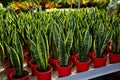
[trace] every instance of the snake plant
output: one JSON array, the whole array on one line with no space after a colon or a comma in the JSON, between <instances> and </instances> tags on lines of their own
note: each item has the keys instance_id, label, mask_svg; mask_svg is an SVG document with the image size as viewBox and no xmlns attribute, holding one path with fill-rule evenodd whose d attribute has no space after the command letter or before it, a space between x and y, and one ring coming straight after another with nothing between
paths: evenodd
<instances>
[{"instance_id":1,"label":"snake plant","mask_svg":"<svg viewBox=\"0 0 120 80\"><path fill-rule=\"evenodd\" d=\"M52 58L58 59L59 58L59 54L60 42L60 35L56 24L52 24L54 25L53 28L53 54Z\"/></svg>"},{"instance_id":2,"label":"snake plant","mask_svg":"<svg viewBox=\"0 0 120 80\"><path fill-rule=\"evenodd\" d=\"M120 52L120 36L119 38L120 34L120 26L119 22L120 20L116 20L114 24L115 26L113 28L114 34L113 32L112 43L112 52L116 54L119 54Z\"/></svg>"},{"instance_id":3,"label":"snake plant","mask_svg":"<svg viewBox=\"0 0 120 80\"><path fill-rule=\"evenodd\" d=\"M70 50L72 46L73 40L73 34L72 30L68 30L66 33L66 36L64 33L62 29L61 30L60 35L61 33L60 40L60 65L65 67L66 66L70 65L69 64Z\"/></svg>"},{"instance_id":4,"label":"snake plant","mask_svg":"<svg viewBox=\"0 0 120 80\"><path fill-rule=\"evenodd\" d=\"M14 37L12 45L5 44L8 52L9 52L9 55L12 65L15 69L15 73L13 77L15 78L19 78L23 76L23 66L24 60L22 47L21 42L20 42L18 33L15 31L14 32Z\"/></svg>"},{"instance_id":5,"label":"snake plant","mask_svg":"<svg viewBox=\"0 0 120 80\"><path fill-rule=\"evenodd\" d=\"M112 37L112 30L109 28L107 28L103 25L105 24L100 23L98 29L97 33L96 31L95 45L96 57L100 58L103 57L104 57L104 49L106 46L108 42Z\"/></svg>"},{"instance_id":6,"label":"snake plant","mask_svg":"<svg viewBox=\"0 0 120 80\"><path fill-rule=\"evenodd\" d=\"M78 59L78 60L83 62L88 61L87 55L91 46L92 42L92 37L90 33L89 28L86 29L78 30L77 34L78 32L77 37L78 41L77 39L78 49L78 51L80 55Z\"/></svg>"},{"instance_id":7,"label":"snake plant","mask_svg":"<svg viewBox=\"0 0 120 80\"><path fill-rule=\"evenodd\" d=\"M38 36L34 36L36 39L36 41L29 39L30 48L32 52L34 55L33 56L35 60L38 65L37 71L38 70L39 71L43 71L43 72L48 70L49 69L48 65L49 67L48 62L48 56L49 50L47 36L46 37L45 33L41 33L41 31L39 31L37 35Z\"/></svg>"}]
</instances>

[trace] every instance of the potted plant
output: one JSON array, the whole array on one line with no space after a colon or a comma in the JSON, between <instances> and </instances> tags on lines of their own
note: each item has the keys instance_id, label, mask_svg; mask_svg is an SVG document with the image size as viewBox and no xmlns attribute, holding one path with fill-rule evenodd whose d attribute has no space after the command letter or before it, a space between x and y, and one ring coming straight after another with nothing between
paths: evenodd
<instances>
[{"instance_id":1,"label":"potted plant","mask_svg":"<svg viewBox=\"0 0 120 80\"><path fill-rule=\"evenodd\" d=\"M120 34L120 27L119 20L120 22L119 18L118 20L116 20L114 24L116 25L112 27L114 28L112 28L114 32L113 34L112 41L112 48L110 53L109 54L109 63L113 63L120 62L120 36L119 38Z\"/></svg>"},{"instance_id":2,"label":"potted plant","mask_svg":"<svg viewBox=\"0 0 120 80\"><path fill-rule=\"evenodd\" d=\"M93 63L95 68L105 66L106 65L106 61L107 59L105 55L104 54L104 49L106 46L109 40L111 39L112 35L112 31L109 27L108 29L106 25L106 28L103 23L102 25L102 21L99 25L96 35L95 40L95 56L93 58Z\"/></svg>"},{"instance_id":3,"label":"potted plant","mask_svg":"<svg viewBox=\"0 0 120 80\"><path fill-rule=\"evenodd\" d=\"M49 52L48 41L45 33L41 31L35 31L39 33L35 36L35 40L33 40L29 39L30 47L31 50L34 55L33 57L34 57L37 64L38 65L36 69L35 74L36 75L38 80L51 80L51 76L52 68L49 64L48 61L49 60L48 57Z\"/></svg>"},{"instance_id":4,"label":"potted plant","mask_svg":"<svg viewBox=\"0 0 120 80\"><path fill-rule=\"evenodd\" d=\"M90 62L90 58L89 60L87 56L92 43L92 37L90 33L89 28L86 29L78 30L78 32L77 36L78 34L77 39L78 39L77 42L78 46L79 56L80 57L76 58L75 63L76 61L76 71L78 72L85 71L89 69Z\"/></svg>"},{"instance_id":5,"label":"potted plant","mask_svg":"<svg viewBox=\"0 0 120 80\"><path fill-rule=\"evenodd\" d=\"M59 62L59 54L60 40L60 34L57 27L57 24L53 23L52 29L53 27L52 40L53 40L52 43L52 58L50 59L50 63L54 70L56 70L56 63Z\"/></svg>"},{"instance_id":6,"label":"potted plant","mask_svg":"<svg viewBox=\"0 0 120 80\"><path fill-rule=\"evenodd\" d=\"M1 46L2 44L1 49L4 50L4 65L5 71L7 75L7 79L9 80L10 78L11 73L15 71L15 70L12 64L12 60L10 58L10 51L9 53L10 49L10 48L7 47L7 45L11 45L12 44L11 40L12 42L13 36L12 34L14 33L7 29L6 31L3 27L3 31L4 31L1 35L1 41L2 39L1 44ZM10 33L8 35L8 32L12 32ZM9 27L10 27L10 26L9 25ZM2 56L3 56L3 55L2 54Z\"/></svg>"},{"instance_id":7,"label":"potted plant","mask_svg":"<svg viewBox=\"0 0 120 80\"><path fill-rule=\"evenodd\" d=\"M60 63L59 61L56 65L58 73L59 78L60 77L67 76L71 74L71 71L73 63L69 61L70 54L70 50L72 46L73 40L73 34L72 30L70 30L66 31L66 36L65 34L62 27L59 28L61 28L60 31L60 50L59 48L60 52L60 55L59 53L60 57Z\"/></svg>"},{"instance_id":8,"label":"potted plant","mask_svg":"<svg viewBox=\"0 0 120 80\"><path fill-rule=\"evenodd\" d=\"M28 80L29 74L27 71L23 70L23 65L24 61L23 52L20 40L19 39L18 33L15 31L14 30L14 35L13 44L12 45L8 45L6 44L7 49L8 49L10 56L9 54L10 58L10 59L12 63L12 65L15 69L14 73L13 71L12 74L10 76L10 80L17 80L15 79L24 80Z\"/></svg>"},{"instance_id":9,"label":"potted plant","mask_svg":"<svg viewBox=\"0 0 120 80\"><path fill-rule=\"evenodd\" d=\"M69 60L73 62L73 66L75 66L75 60L78 56L79 57L77 46L77 41L75 40L77 40L74 34L73 36L73 42L72 47L70 51L70 56Z\"/></svg>"}]
</instances>

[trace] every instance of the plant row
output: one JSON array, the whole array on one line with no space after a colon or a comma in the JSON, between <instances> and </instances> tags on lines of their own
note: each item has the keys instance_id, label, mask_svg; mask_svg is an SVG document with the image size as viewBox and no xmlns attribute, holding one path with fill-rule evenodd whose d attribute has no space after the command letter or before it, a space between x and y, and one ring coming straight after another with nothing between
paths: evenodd
<instances>
[{"instance_id":1,"label":"plant row","mask_svg":"<svg viewBox=\"0 0 120 80\"><path fill-rule=\"evenodd\" d=\"M11 68L14 70L12 72L7 74L7 75L10 80L14 80L17 78L25 77L27 75L26 79L24 80L28 79L28 73L23 70L24 57L26 59L24 60L29 60L31 61L27 61L28 65L32 68L33 72L33 74L37 76L38 80L49 80L51 79L51 73L52 69L58 71L58 76L61 77L66 76L71 74L71 71L72 65L76 66L76 72L79 72L84 71L89 69L89 66L90 62L93 62L95 68L99 67L107 65L106 64L107 57L106 55L111 52L110 58L109 59L110 63L120 62L120 49L120 23L119 25L120 20L114 13L110 15L107 11L103 10L98 10L97 8L91 9L86 8L84 9L77 10L71 11L72 10L60 12L58 11L51 13L40 12L34 13L31 12L27 13L22 13L17 14L13 11L11 10L0 12L0 44L0 48L1 62L6 62L5 67L5 68L7 72L7 68ZM45 79L45 74L42 73L46 73L50 75ZM114 60L112 62L113 57L111 55L113 55L112 53L116 53L115 54ZM74 59L70 56L75 55ZM27 48L27 54L25 51ZM83 65L80 65L84 63L87 63ZM103 60L99 62L100 61L103 57ZM102 64L101 65L102 62L106 62ZM67 68L67 70L64 69Z\"/></svg>"}]
</instances>

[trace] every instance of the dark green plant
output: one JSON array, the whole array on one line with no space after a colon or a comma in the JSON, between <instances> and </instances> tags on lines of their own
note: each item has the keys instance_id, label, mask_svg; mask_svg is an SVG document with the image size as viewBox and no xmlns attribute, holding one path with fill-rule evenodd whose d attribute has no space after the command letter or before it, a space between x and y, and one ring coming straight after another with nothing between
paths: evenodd
<instances>
[{"instance_id":1,"label":"dark green plant","mask_svg":"<svg viewBox=\"0 0 120 80\"><path fill-rule=\"evenodd\" d=\"M80 55L78 59L78 60L83 62L88 61L87 55L90 49L92 42L92 37L90 33L89 28L86 29L78 30L77 38L78 40L77 41L78 47L78 51Z\"/></svg>"},{"instance_id":2,"label":"dark green plant","mask_svg":"<svg viewBox=\"0 0 120 80\"><path fill-rule=\"evenodd\" d=\"M14 32L14 37L12 45L9 45L5 44L8 52L9 52L9 55L12 65L15 69L15 73L13 77L15 78L19 78L23 77L24 73L23 72L23 66L24 60L22 47L21 42L20 42L18 33L15 31Z\"/></svg>"},{"instance_id":3,"label":"dark green plant","mask_svg":"<svg viewBox=\"0 0 120 80\"><path fill-rule=\"evenodd\" d=\"M104 57L104 49L106 46L108 42L112 37L112 30L109 28L105 27L103 23L101 22L99 25L98 29L96 33L95 40L95 47L96 57L100 58L103 57Z\"/></svg>"},{"instance_id":4,"label":"dark green plant","mask_svg":"<svg viewBox=\"0 0 120 80\"><path fill-rule=\"evenodd\" d=\"M49 69L48 65L49 67L48 60L48 54L49 52L48 41L47 37L45 33L41 33L41 31L38 31L38 32L37 36L33 36L36 38L36 41L29 39L29 41L31 52L31 53L35 54L33 56L35 60L38 65L37 71L38 70L39 71L43 71L43 72L48 70Z\"/></svg>"},{"instance_id":5,"label":"dark green plant","mask_svg":"<svg viewBox=\"0 0 120 80\"><path fill-rule=\"evenodd\" d=\"M53 24L53 42L52 40L53 44L53 51L52 58L57 59L59 58L59 54L60 50L59 52L60 46L60 34L58 30L57 24Z\"/></svg>"},{"instance_id":6,"label":"dark green plant","mask_svg":"<svg viewBox=\"0 0 120 80\"><path fill-rule=\"evenodd\" d=\"M68 30L66 33L66 36L64 33L62 30L62 28L60 34L61 34L60 39L60 65L65 67L66 66L70 65L69 64L70 50L72 46L73 40L73 34L72 30Z\"/></svg>"},{"instance_id":7,"label":"dark green plant","mask_svg":"<svg viewBox=\"0 0 120 80\"><path fill-rule=\"evenodd\" d=\"M113 29L114 33L113 32L112 43L112 52L116 54L119 54L120 52L120 36L119 38L120 34L120 27L119 20L120 22L119 18L118 20L116 20L112 29Z\"/></svg>"}]
</instances>

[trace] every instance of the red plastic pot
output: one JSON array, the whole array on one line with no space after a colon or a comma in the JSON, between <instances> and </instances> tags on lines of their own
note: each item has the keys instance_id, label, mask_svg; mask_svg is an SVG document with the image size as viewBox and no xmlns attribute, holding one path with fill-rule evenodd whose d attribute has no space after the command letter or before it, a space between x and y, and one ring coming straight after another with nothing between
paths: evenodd
<instances>
[{"instance_id":1,"label":"red plastic pot","mask_svg":"<svg viewBox=\"0 0 120 80\"><path fill-rule=\"evenodd\" d=\"M109 55L108 54L110 49L108 48L110 47L106 47L104 50L105 56Z\"/></svg>"},{"instance_id":2,"label":"red plastic pot","mask_svg":"<svg viewBox=\"0 0 120 80\"><path fill-rule=\"evenodd\" d=\"M89 68L90 63L90 59L86 62L81 62L77 60L77 57L75 60L76 69L76 73L77 72L87 71Z\"/></svg>"},{"instance_id":3,"label":"red plastic pot","mask_svg":"<svg viewBox=\"0 0 120 80\"><path fill-rule=\"evenodd\" d=\"M99 67L106 66L106 64L107 58L96 58L94 55L93 62L95 68Z\"/></svg>"},{"instance_id":4,"label":"red plastic pot","mask_svg":"<svg viewBox=\"0 0 120 80\"><path fill-rule=\"evenodd\" d=\"M10 76L15 70L16 69L7 67L8 65L9 64L5 64L4 66L7 77L8 80L11 80Z\"/></svg>"},{"instance_id":5,"label":"red plastic pot","mask_svg":"<svg viewBox=\"0 0 120 80\"><path fill-rule=\"evenodd\" d=\"M48 67L50 67L49 71L45 72L39 72L36 68L35 73L37 77L37 80L51 80L52 70L54 69L50 66Z\"/></svg>"},{"instance_id":6,"label":"red plastic pot","mask_svg":"<svg viewBox=\"0 0 120 80\"><path fill-rule=\"evenodd\" d=\"M75 66L75 59L79 57L79 54L73 54L75 55L70 55L70 56L69 60L73 62L73 66Z\"/></svg>"},{"instance_id":7,"label":"red plastic pot","mask_svg":"<svg viewBox=\"0 0 120 80\"><path fill-rule=\"evenodd\" d=\"M30 66L29 61L31 61L32 57L31 59L31 56L26 55L25 57L25 61L26 61L28 68Z\"/></svg>"},{"instance_id":8,"label":"red plastic pot","mask_svg":"<svg viewBox=\"0 0 120 80\"><path fill-rule=\"evenodd\" d=\"M32 70L32 75L35 75L35 71L37 67L37 64L33 64L30 60L29 62L30 67Z\"/></svg>"},{"instance_id":9,"label":"red plastic pot","mask_svg":"<svg viewBox=\"0 0 120 80\"><path fill-rule=\"evenodd\" d=\"M23 52L24 56L28 54L29 52L29 50L28 49L24 49Z\"/></svg>"},{"instance_id":10,"label":"red plastic pot","mask_svg":"<svg viewBox=\"0 0 120 80\"><path fill-rule=\"evenodd\" d=\"M19 78L15 78L13 77L15 73L14 71L10 76L11 80L28 80L29 76L29 72L24 70L25 75L23 77Z\"/></svg>"},{"instance_id":11,"label":"red plastic pot","mask_svg":"<svg viewBox=\"0 0 120 80\"><path fill-rule=\"evenodd\" d=\"M89 56L87 57L91 59L91 63L93 60L93 58L95 54L95 52L89 52L87 56Z\"/></svg>"},{"instance_id":12,"label":"red plastic pot","mask_svg":"<svg viewBox=\"0 0 120 80\"><path fill-rule=\"evenodd\" d=\"M72 67L73 63L71 62L69 62L69 65L65 67L61 66L60 66L59 62L57 63L56 64L57 69L58 73L58 76L61 77L67 76L71 74Z\"/></svg>"},{"instance_id":13,"label":"red plastic pot","mask_svg":"<svg viewBox=\"0 0 120 80\"><path fill-rule=\"evenodd\" d=\"M50 64L53 68L53 70L56 70L56 63L60 62L59 61L59 59L52 59L52 57L50 60Z\"/></svg>"},{"instance_id":14,"label":"red plastic pot","mask_svg":"<svg viewBox=\"0 0 120 80\"><path fill-rule=\"evenodd\" d=\"M115 63L120 62L120 54L117 54L109 53L109 63Z\"/></svg>"}]
</instances>

